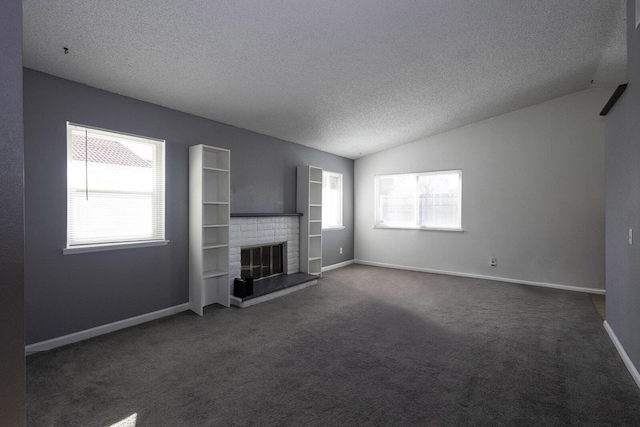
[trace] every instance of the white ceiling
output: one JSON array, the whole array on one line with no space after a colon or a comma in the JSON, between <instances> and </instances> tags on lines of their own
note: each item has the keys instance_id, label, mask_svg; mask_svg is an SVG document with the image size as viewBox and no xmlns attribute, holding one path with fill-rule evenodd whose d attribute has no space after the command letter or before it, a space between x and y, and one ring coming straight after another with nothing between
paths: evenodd
<instances>
[{"instance_id":1,"label":"white ceiling","mask_svg":"<svg viewBox=\"0 0 640 427\"><path fill-rule=\"evenodd\" d=\"M372 153L591 87L613 87L626 82L626 23L625 0L164 0L24 0L24 65L32 69L354 159Z\"/></svg>"}]
</instances>

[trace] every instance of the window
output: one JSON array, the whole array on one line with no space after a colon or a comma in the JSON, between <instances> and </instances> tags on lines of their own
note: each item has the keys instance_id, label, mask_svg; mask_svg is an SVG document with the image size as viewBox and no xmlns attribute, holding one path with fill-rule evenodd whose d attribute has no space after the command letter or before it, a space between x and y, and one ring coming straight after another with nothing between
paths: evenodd
<instances>
[{"instance_id":1,"label":"window","mask_svg":"<svg viewBox=\"0 0 640 427\"><path fill-rule=\"evenodd\" d=\"M449 170L451 171L428 172L408 174L382 175L375 177L375 226L382 228L412 228L450 230L462 230L461 217L462 174L461 170Z\"/></svg>"},{"instance_id":2,"label":"window","mask_svg":"<svg viewBox=\"0 0 640 427\"><path fill-rule=\"evenodd\" d=\"M164 210L164 141L134 136L72 124L67 122L67 251L72 252L79 248L113 249L115 244L129 244L144 242L165 243Z\"/></svg>"},{"instance_id":3,"label":"window","mask_svg":"<svg viewBox=\"0 0 640 427\"><path fill-rule=\"evenodd\" d=\"M322 206L322 229L333 228L343 228L342 209L342 201L343 197L342 192L342 174L327 171L323 171L323 183Z\"/></svg>"}]
</instances>

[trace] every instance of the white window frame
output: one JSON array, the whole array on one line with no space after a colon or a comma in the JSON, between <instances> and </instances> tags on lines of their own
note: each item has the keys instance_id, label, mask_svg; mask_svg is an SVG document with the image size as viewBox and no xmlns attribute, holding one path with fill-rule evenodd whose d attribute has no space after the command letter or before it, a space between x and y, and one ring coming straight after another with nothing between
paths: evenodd
<instances>
[{"instance_id":1,"label":"white window frame","mask_svg":"<svg viewBox=\"0 0 640 427\"><path fill-rule=\"evenodd\" d=\"M378 175L374 175L374 228L387 229L403 229L433 231L447 231L460 232L464 231L462 224L462 169L434 171L412 173L401 173ZM459 176L460 199L459 226L449 227L432 227L419 224L418 214L419 210L418 203L418 181L421 176L455 174ZM414 202L414 217L413 224L404 224L400 225L392 224L384 224L380 217L381 213L381 209L379 189L379 183L381 178L390 177L394 177L399 176L414 177L416 180L416 186Z\"/></svg>"},{"instance_id":2,"label":"white window frame","mask_svg":"<svg viewBox=\"0 0 640 427\"><path fill-rule=\"evenodd\" d=\"M339 200L337 210L338 210L337 215L339 222L338 224L327 225L324 220L330 216L326 215L323 211L322 217L322 230L337 230L344 229L343 210L344 199L343 186L343 175L340 173L323 170L323 177L322 181L323 193L323 210L327 207L326 203L326 199L324 195L325 191L325 185L329 177L334 177L338 179L339 193Z\"/></svg>"},{"instance_id":3,"label":"white window frame","mask_svg":"<svg viewBox=\"0 0 640 427\"><path fill-rule=\"evenodd\" d=\"M62 254L72 254L144 247L165 245L169 243L165 238L165 212L166 208L165 197L165 186L166 182L165 167L165 141L157 139L73 123L67 121L67 243ZM132 142L155 145L154 167L158 169L153 175L155 179L161 180L161 182L155 181L152 199L152 206L156 206L160 212L152 218L152 234L136 236L131 238L108 241L102 237L93 239L85 238L73 239L71 228L74 217L70 207L73 188L71 182L72 164L73 160L72 153L72 131L85 131L89 134L111 140L126 142Z\"/></svg>"}]
</instances>

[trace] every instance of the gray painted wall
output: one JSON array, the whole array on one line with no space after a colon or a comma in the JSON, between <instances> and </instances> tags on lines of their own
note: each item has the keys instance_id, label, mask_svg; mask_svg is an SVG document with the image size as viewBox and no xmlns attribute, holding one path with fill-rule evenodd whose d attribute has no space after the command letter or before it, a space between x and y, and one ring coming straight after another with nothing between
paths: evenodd
<instances>
[{"instance_id":1,"label":"gray painted wall","mask_svg":"<svg viewBox=\"0 0 640 427\"><path fill-rule=\"evenodd\" d=\"M627 38L628 60L628 88L606 117L606 278L607 292L606 305L607 321L613 330L637 369L640 369L640 335L638 331L640 323L640 119L640 29L635 30L635 14L634 1L628 1ZM628 228L634 229L634 245L628 245Z\"/></svg>"},{"instance_id":2,"label":"gray painted wall","mask_svg":"<svg viewBox=\"0 0 640 427\"><path fill-rule=\"evenodd\" d=\"M0 129L0 202L0 426L19 426L26 425L25 404L26 400L24 342L24 247L23 150L22 69L22 2L18 0L3 1L0 17Z\"/></svg>"},{"instance_id":3,"label":"gray painted wall","mask_svg":"<svg viewBox=\"0 0 640 427\"><path fill-rule=\"evenodd\" d=\"M202 143L231 149L231 211L236 213L257 212L296 212L296 166L308 164L343 173L345 185L345 229L328 235L324 245L325 265L353 259L353 161L309 148L93 88L31 70L24 69L24 78L26 233L26 270L25 285L26 341L30 344L188 302L188 146ZM166 237L172 242L166 246L70 255L61 255L66 242L66 120L78 123L166 140ZM337 255L338 247L343 247L343 255Z\"/></svg>"},{"instance_id":4,"label":"gray painted wall","mask_svg":"<svg viewBox=\"0 0 640 427\"><path fill-rule=\"evenodd\" d=\"M566 286L604 289L604 124L598 115L611 93L607 90L588 90L530 107L359 159L355 161L356 259L376 263ZM374 229L374 175L442 170L463 169L463 232ZM497 256L498 267L490 267L489 259Z\"/></svg>"}]
</instances>

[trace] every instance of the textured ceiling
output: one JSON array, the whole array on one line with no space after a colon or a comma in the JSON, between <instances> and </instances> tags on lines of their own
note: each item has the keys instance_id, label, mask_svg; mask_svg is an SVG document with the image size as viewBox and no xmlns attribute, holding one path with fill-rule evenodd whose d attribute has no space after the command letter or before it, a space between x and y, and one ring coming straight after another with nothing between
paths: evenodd
<instances>
[{"instance_id":1,"label":"textured ceiling","mask_svg":"<svg viewBox=\"0 0 640 427\"><path fill-rule=\"evenodd\" d=\"M591 87L613 87L626 82L625 0L251 0L24 0L24 66L85 84L351 158L355 158Z\"/></svg>"}]
</instances>

